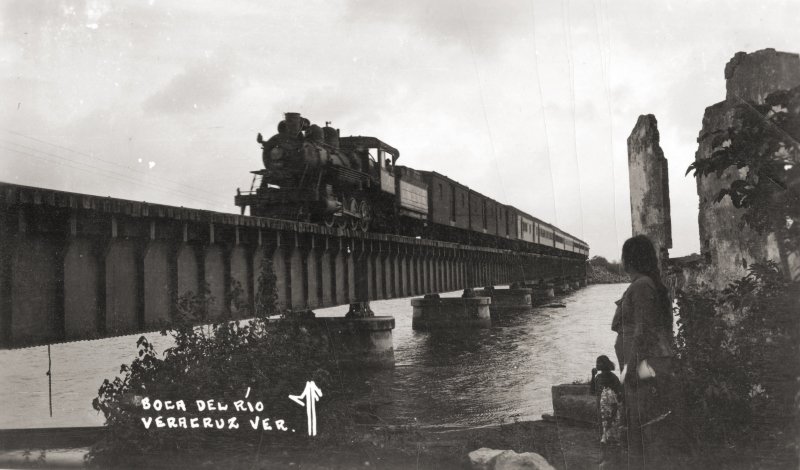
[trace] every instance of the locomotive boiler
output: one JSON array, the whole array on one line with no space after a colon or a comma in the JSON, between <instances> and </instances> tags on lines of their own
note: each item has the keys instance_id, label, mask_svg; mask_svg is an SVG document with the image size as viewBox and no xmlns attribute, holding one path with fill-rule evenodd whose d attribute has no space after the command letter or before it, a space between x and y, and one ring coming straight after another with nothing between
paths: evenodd
<instances>
[{"instance_id":1,"label":"locomotive boiler","mask_svg":"<svg viewBox=\"0 0 800 470\"><path fill-rule=\"evenodd\" d=\"M400 153L394 148L374 137L340 137L338 130L329 126L319 127L297 113L286 113L284 120L278 124L278 133L265 141L259 133L256 141L261 144L264 169L253 171L254 178L249 192L238 191L234 201L244 214L249 206L250 215L325 224L327 226L367 231L376 224L390 225L393 220L393 196L395 192L394 167Z\"/></svg>"}]
</instances>

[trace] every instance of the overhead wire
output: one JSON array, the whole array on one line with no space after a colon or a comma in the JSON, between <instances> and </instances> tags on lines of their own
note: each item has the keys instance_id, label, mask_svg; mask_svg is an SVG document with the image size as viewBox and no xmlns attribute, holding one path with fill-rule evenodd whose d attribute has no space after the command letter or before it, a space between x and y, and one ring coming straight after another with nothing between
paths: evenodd
<instances>
[{"instance_id":1,"label":"overhead wire","mask_svg":"<svg viewBox=\"0 0 800 470\"><path fill-rule=\"evenodd\" d=\"M61 145L57 144L22 133L6 129L5 130L7 133L60 149L79 155L87 157L96 161L119 167L128 170L135 170L135 167L99 157L95 155L80 151ZM186 184L172 179L157 175L148 175L148 177L188 189L202 193L206 193L208 189Z\"/></svg>"},{"instance_id":2,"label":"overhead wire","mask_svg":"<svg viewBox=\"0 0 800 470\"><path fill-rule=\"evenodd\" d=\"M610 45L607 24L605 20L605 9L603 6L603 0L599 0L594 10L595 12L595 19L598 38L602 81L604 86L609 124L609 153L612 182L612 207L614 219L614 230L617 247L621 246L619 232L617 223L618 219L616 203L616 183L614 155L613 116L611 105L611 97L608 74L609 62L608 54L610 50Z\"/></svg>"},{"instance_id":3,"label":"overhead wire","mask_svg":"<svg viewBox=\"0 0 800 470\"><path fill-rule=\"evenodd\" d=\"M582 185L580 169L580 161L578 157L576 106L574 63L573 52L571 38L572 31L571 24L571 19L569 9L569 0L562 0L562 24L564 28L569 74L569 81L571 94L572 126L573 142L574 148L573 155L575 159L578 185L579 213L581 232L581 238L584 238L583 203L582 192Z\"/></svg>"},{"instance_id":4,"label":"overhead wire","mask_svg":"<svg viewBox=\"0 0 800 470\"><path fill-rule=\"evenodd\" d=\"M135 178L130 175L78 161L45 151L36 149L10 141L0 139L0 148L12 152L52 163L61 166L95 174L121 182L144 186L163 192L184 197L189 197L195 200L214 206L218 206L222 205L221 200L214 200L204 197L199 197L194 194L172 188L168 188ZM22 150L8 146L9 144L18 146L25 150Z\"/></svg>"},{"instance_id":5,"label":"overhead wire","mask_svg":"<svg viewBox=\"0 0 800 470\"><path fill-rule=\"evenodd\" d=\"M466 33L468 46L469 46L471 60L476 77L483 116L489 140L492 157L495 168L504 200L508 200L505 191L505 187L502 176L499 169L499 165L497 161L496 151L492 132L486 108L484 93L477 63L475 57L475 53L471 38L471 33L465 18L461 7L458 8L463 27Z\"/></svg>"},{"instance_id":6,"label":"overhead wire","mask_svg":"<svg viewBox=\"0 0 800 470\"><path fill-rule=\"evenodd\" d=\"M534 52L534 56L535 76L536 80L543 126L545 135L545 146L547 158L548 170L550 177L553 206L554 223L558 226L558 215L556 201L556 197L554 175L552 167L550 142L549 139L549 131L547 123L547 115L540 75L539 70L538 53L536 37L534 0L529 0L531 21L532 25L531 32L531 39Z\"/></svg>"}]
</instances>

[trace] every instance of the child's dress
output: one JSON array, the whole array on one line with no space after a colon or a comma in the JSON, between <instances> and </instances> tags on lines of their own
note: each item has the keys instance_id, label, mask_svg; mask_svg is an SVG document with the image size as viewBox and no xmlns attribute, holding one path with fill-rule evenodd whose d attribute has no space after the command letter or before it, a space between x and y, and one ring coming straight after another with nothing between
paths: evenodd
<instances>
[{"instance_id":1,"label":"child's dress","mask_svg":"<svg viewBox=\"0 0 800 470\"><path fill-rule=\"evenodd\" d=\"M595 393L599 393L599 404L600 418L602 426L602 432L601 443L606 444L618 443L620 438L621 394L621 385L618 378L613 372L603 371L595 376L592 389Z\"/></svg>"}]
</instances>

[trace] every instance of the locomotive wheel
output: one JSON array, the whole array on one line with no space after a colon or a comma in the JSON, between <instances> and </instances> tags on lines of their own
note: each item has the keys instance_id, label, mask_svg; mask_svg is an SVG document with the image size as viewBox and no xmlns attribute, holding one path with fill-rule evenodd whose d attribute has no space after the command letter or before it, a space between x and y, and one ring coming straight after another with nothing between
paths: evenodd
<instances>
[{"instance_id":1,"label":"locomotive wheel","mask_svg":"<svg viewBox=\"0 0 800 470\"><path fill-rule=\"evenodd\" d=\"M354 198L350 198L348 206L349 210L352 214L360 214L359 206L357 200ZM356 215L350 215L350 228L354 230L358 230L360 226L359 219Z\"/></svg>"},{"instance_id":2,"label":"locomotive wheel","mask_svg":"<svg viewBox=\"0 0 800 470\"><path fill-rule=\"evenodd\" d=\"M369 228L372 218L372 211L371 207L367 201L362 201L359 205L359 213L361 214L361 218L359 222L360 228L363 232L367 232Z\"/></svg>"}]
</instances>

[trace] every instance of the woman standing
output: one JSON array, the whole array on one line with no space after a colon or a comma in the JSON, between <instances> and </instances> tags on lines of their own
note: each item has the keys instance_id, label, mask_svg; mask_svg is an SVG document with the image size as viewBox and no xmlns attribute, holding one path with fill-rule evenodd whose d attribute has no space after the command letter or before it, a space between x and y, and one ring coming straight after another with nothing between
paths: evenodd
<instances>
[{"instance_id":1,"label":"woman standing","mask_svg":"<svg viewBox=\"0 0 800 470\"><path fill-rule=\"evenodd\" d=\"M647 237L640 235L627 240L622 247L622 260L624 268L631 278L631 283L618 304L611 328L618 333L615 351L623 368L621 373L624 386L627 439L623 444L627 448L629 468L661 467L669 453L657 451L664 442L663 429L665 420L675 413L671 409L669 396L675 391L672 367L672 326L673 322L671 304L667 290L661 280L655 249Z\"/></svg>"}]
</instances>

